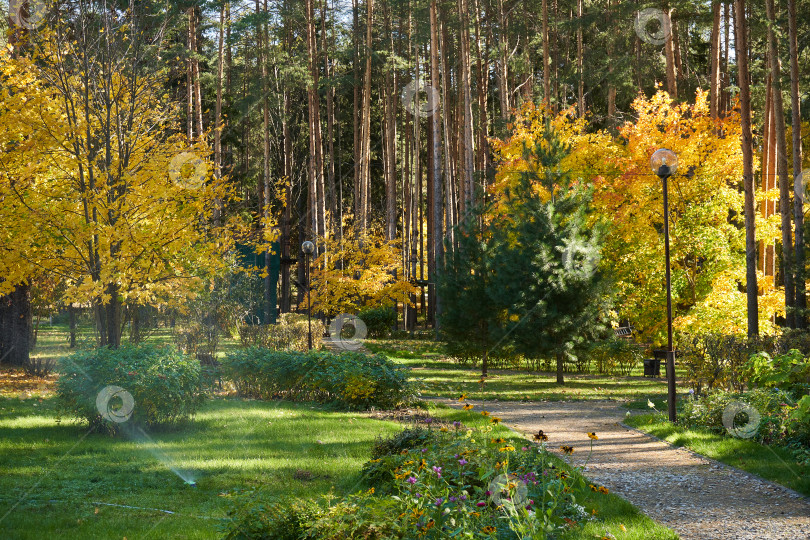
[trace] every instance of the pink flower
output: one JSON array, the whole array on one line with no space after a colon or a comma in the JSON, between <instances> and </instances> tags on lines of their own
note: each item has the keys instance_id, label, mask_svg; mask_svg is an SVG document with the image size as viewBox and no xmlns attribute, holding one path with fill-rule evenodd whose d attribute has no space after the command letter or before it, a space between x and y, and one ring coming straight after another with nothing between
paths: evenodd
<instances>
[{"instance_id":1,"label":"pink flower","mask_svg":"<svg viewBox=\"0 0 810 540\"><path fill-rule=\"evenodd\" d=\"M418 480L414 477L409 477L407 480L407 482L411 484L415 484L417 481Z\"/></svg>"},{"instance_id":2,"label":"pink flower","mask_svg":"<svg viewBox=\"0 0 810 540\"><path fill-rule=\"evenodd\" d=\"M487 503L482 501L483 502L479 502L475 505L478 507L482 507L486 506Z\"/></svg>"}]
</instances>

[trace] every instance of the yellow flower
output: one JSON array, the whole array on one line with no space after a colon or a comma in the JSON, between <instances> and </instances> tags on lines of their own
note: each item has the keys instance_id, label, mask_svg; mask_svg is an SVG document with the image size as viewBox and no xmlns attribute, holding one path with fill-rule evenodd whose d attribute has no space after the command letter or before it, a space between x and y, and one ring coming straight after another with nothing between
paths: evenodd
<instances>
[{"instance_id":1,"label":"yellow flower","mask_svg":"<svg viewBox=\"0 0 810 540\"><path fill-rule=\"evenodd\" d=\"M496 529L494 526L487 526L482 529L482 533L490 535L489 534L495 533Z\"/></svg>"},{"instance_id":2,"label":"yellow flower","mask_svg":"<svg viewBox=\"0 0 810 540\"><path fill-rule=\"evenodd\" d=\"M507 445L507 446L500 448L499 451L504 452L511 452L515 450L511 445Z\"/></svg>"},{"instance_id":3,"label":"yellow flower","mask_svg":"<svg viewBox=\"0 0 810 540\"><path fill-rule=\"evenodd\" d=\"M440 430L442 432L446 432L448 431L446 427L441 427Z\"/></svg>"},{"instance_id":4,"label":"yellow flower","mask_svg":"<svg viewBox=\"0 0 810 540\"><path fill-rule=\"evenodd\" d=\"M602 486L600 487L599 488L599 492L603 494L607 494L609 493L609 489L607 487L603 486Z\"/></svg>"},{"instance_id":5,"label":"yellow flower","mask_svg":"<svg viewBox=\"0 0 810 540\"><path fill-rule=\"evenodd\" d=\"M462 393L462 394L458 399L459 402L464 401L467 397L466 393Z\"/></svg>"},{"instance_id":6,"label":"yellow flower","mask_svg":"<svg viewBox=\"0 0 810 540\"><path fill-rule=\"evenodd\" d=\"M464 405L464 410L470 410L474 408L474 405L468 403Z\"/></svg>"},{"instance_id":7,"label":"yellow flower","mask_svg":"<svg viewBox=\"0 0 810 540\"><path fill-rule=\"evenodd\" d=\"M598 440L598 438L595 432L588 432L587 434L590 439L594 440Z\"/></svg>"},{"instance_id":8,"label":"yellow flower","mask_svg":"<svg viewBox=\"0 0 810 540\"><path fill-rule=\"evenodd\" d=\"M481 414L486 417L487 415L488 417L490 413L487 411L481 411Z\"/></svg>"},{"instance_id":9,"label":"yellow flower","mask_svg":"<svg viewBox=\"0 0 810 540\"><path fill-rule=\"evenodd\" d=\"M560 449L564 454L568 455L572 454L574 450L573 447L569 446L561 446Z\"/></svg>"},{"instance_id":10,"label":"yellow flower","mask_svg":"<svg viewBox=\"0 0 810 540\"><path fill-rule=\"evenodd\" d=\"M365 493L370 494L374 494L375 490L375 489L376 488L372 487Z\"/></svg>"},{"instance_id":11,"label":"yellow flower","mask_svg":"<svg viewBox=\"0 0 810 540\"><path fill-rule=\"evenodd\" d=\"M534 440L537 441L541 441L543 442L548 441L548 436L542 431L544 430L539 430L538 434L534 434Z\"/></svg>"},{"instance_id":12,"label":"yellow flower","mask_svg":"<svg viewBox=\"0 0 810 540\"><path fill-rule=\"evenodd\" d=\"M493 416L492 418L491 416L490 422L495 423L493 424L498 424L501 420L501 418Z\"/></svg>"},{"instance_id":13,"label":"yellow flower","mask_svg":"<svg viewBox=\"0 0 810 540\"><path fill-rule=\"evenodd\" d=\"M505 439L501 438L495 438L491 439L492 443L499 444L505 443L506 442Z\"/></svg>"}]
</instances>

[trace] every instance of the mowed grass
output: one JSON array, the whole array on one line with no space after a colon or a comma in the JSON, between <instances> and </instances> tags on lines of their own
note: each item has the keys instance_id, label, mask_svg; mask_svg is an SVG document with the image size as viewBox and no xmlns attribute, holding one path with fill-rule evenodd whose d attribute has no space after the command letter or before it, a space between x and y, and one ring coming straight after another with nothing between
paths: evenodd
<instances>
[{"instance_id":1,"label":"mowed grass","mask_svg":"<svg viewBox=\"0 0 810 540\"><path fill-rule=\"evenodd\" d=\"M78 538L217 538L217 522L224 517L230 500L224 495L236 489L258 488L266 495L316 496L333 490L337 495L358 489L360 468L367 459L374 439L403 429L398 424L365 418L358 414L330 411L307 404L222 399L207 402L193 422L176 431L151 433L149 439L134 440L122 435L116 437L88 432L86 426L68 421L57 422L54 398L32 399L1 398L0 407L0 537L5 539ZM190 487L168 467L189 471L197 482L197 488ZM126 509L112 504L139 507Z\"/></svg>"},{"instance_id":2,"label":"mowed grass","mask_svg":"<svg viewBox=\"0 0 810 540\"><path fill-rule=\"evenodd\" d=\"M685 447L695 452L785 486L810 497L810 467L799 465L790 452L781 448L763 445L751 440L720 435L704 429L687 428L672 424L657 414L632 415L625 420L627 424L679 447Z\"/></svg>"},{"instance_id":3,"label":"mowed grass","mask_svg":"<svg viewBox=\"0 0 810 540\"><path fill-rule=\"evenodd\" d=\"M426 341L366 340L365 345L369 350L382 354L410 368L412 377L420 381L422 394L426 396L457 397L464 392L470 399L492 399L522 401L604 400L609 399L624 401L666 398L667 392L666 380L662 378L648 378L641 376L643 368L636 368L637 375L626 377L616 377L601 375L565 374L564 386L557 385L555 373L517 370L490 370L485 383L480 385L481 367L464 366L443 357L439 343Z\"/></svg>"}]
</instances>

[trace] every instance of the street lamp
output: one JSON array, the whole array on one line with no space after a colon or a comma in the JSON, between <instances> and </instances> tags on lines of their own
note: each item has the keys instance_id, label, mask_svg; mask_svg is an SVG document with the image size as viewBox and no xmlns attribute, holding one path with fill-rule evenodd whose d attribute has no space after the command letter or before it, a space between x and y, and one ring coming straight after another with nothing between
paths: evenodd
<instances>
[{"instance_id":1,"label":"street lamp","mask_svg":"<svg viewBox=\"0 0 810 540\"><path fill-rule=\"evenodd\" d=\"M675 375L675 370L672 327L671 280L670 264L669 235L668 198L667 182L669 178L676 173L678 164L677 155L669 149L661 148L652 155L650 162L653 172L661 179L663 186L665 253L666 275L667 309L667 322L668 344L666 356L666 362L668 389L668 415L671 422L676 422L676 413L675 402L676 398Z\"/></svg>"},{"instance_id":2,"label":"street lamp","mask_svg":"<svg viewBox=\"0 0 810 540\"><path fill-rule=\"evenodd\" d=\"M303 242L301 247L302 251L306 256L306 281L307 293L308 315L308 350L312 350L312 338L311 315L311 299L310 268L310 257L315 253L315 245L310 241Z\"/></svg>"}]
</instances>

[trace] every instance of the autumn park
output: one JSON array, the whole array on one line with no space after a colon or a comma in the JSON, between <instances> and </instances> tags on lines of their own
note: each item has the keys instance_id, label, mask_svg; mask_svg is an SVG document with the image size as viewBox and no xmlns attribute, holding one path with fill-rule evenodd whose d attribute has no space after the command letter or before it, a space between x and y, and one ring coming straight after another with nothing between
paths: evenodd
<instances>
[{"instance_id":1,"label":"autumn park","mask_svg":"<svg viewBox=\"0 0 810 540\"><path fill-rule=\"evenodd\" d=\"M810 225L810 0L178 0L174 1L0 0L0 324L0 539L534 539L686 540L810 538Z\"/></svg>"}]
</instances>

